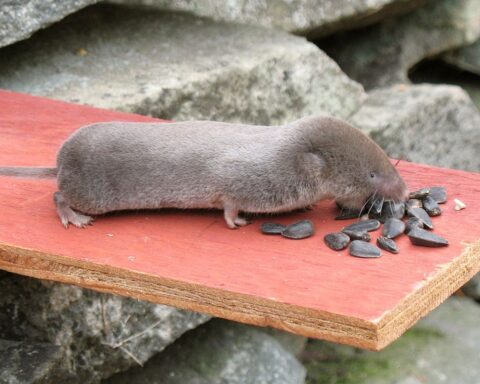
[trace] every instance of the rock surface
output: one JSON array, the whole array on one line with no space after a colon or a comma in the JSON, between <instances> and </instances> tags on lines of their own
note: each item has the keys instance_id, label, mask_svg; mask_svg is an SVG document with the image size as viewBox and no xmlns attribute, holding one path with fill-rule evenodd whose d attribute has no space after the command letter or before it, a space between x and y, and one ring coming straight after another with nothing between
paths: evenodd
<instances>
[{"instance_id":1,"label":"rock surface","mask_svg":"<svg viewBox=\"0 0 480 384\"><path fill-rule=\"evenodd\" d=\"M340 66L349 76L363 84L368 89L408 82L408 70L424 58L431 57L445 51L470 44L477 40L480 36L480 3L476 0L430 0L425 6L411 13L362 30L339 35L319 43L319 46L338 62Z\"/></svg>"},{"instance_id":2,"label":"rock surface","mask_svg":"<svg viewBox=\"0 0 480 384\"><path fill-rule=\"evenodd\" d=\"M157 384L243 384L247 383L266 384L304 384L305 370L295 357L285 350L279 342L273 337L256 328L218 319L214 319L205 325L186 334L179 340L164 351L150 360L143 369L135 368L127 372L113 376L104 384L138 384L142 383Z\"/></svg>"},{"instance_id":3,"label":"rock surface","mask_svg":"<svg viewBox=\"0 0 480 384\"><path fill-rule=\"evenodd\" d=\"M33 384L61 382L69 376L65 374L65 368L63 362L63 357L60 347L45 343L37 343L29 341L21 341L0 340L0 383L17 384Z\"/></svg>"},{"instance_id":4,"label":"rock surface","mask_svg":"<svg viewBox=\"0 0 480 384\"><path fill-rule=\"evenodd\" d=\"M462 290L464 294L476 300L480 301L480 273L479 273L473 277L469 282L462 287Z\"/></svg>"},{"instance_id":5,"label":"rock surface","mask_svg":"<svg viewBox=\"0 0 480 384\"><path fill-rule=\"evenodd\" d=\"M306 115L327 112L340 116L348 116L358 108L365 96L362 86L347 77L331 59L312 44L299 37L255 27L218 23L185 15L132 9L110 6L94 6L38 34L29 40L4 49L0 61L0 88L114 109L178 120L193 119L206 119L264 124L273 124L291 121Z\"/></svg>"},{"instance_id":6,"label":"rock surface","mask_svg":"<svg viewBox=\"0 0 480 384\"><path fill-rule=\"evenodd\" d=\"M232 0L228 1L206 0L110 0L113 2L134 5L144 5L165 10L184 11L216 20L241 23L245 23L284 30L311 37L323 35L339 30L348 29L372 23L389 16L410 11L425 2L424 0L294 0Z\"/></svg>"},{"instance_id":7,"label":"rock surface","mask_svg":"<svg viewBox=\"0 0 480 384\"><path fill-rule=\"evenodd\" d=\"M450 64L456 66L461 69L475 74L480 76L480 40L475 43L465 47L460 48L456 50L446 53L443 57L444 60ZM480 17L479 22L480 24Z\"/></svg>"},{"instance_id":8,"label":"rock surface","mask_svg":"<svg viewBox=\"0 0 480 384\"><path fill-rule=\"evenodd\" d=\"M307 368L307 382L316 384L333 383L354 384L413 384L436 383L478 384L480 375L480 367L478 363L480 355L480 328L477 323L480 316L480 306L471 300L464 298L450 298L391 345L379 352L362 351L354 348L320 341L311 341L302 356Z\"/></svg>"},{"instance_id":9,"label":"rock surface","mask_svg":"<svg viewBox=\"0 0 480 384\"><path fill-rule=\"evenodd\" d=\"M443 85L428 85L398 85L388 88L371 91L366 102L358 112L352 117L351 121L369 135L393 158L401 158L412 161L453 168L475 171L480 170L480 158L477 153L480 146L480 113L466 93L460 87Z\"/></svg>"},{"instance_id":10,"label":"rock surface","mask_svg":"<svg viewBox=\"0 0 480 384\"><path fill-rule=\"evenodd\" d=\"M60 1L56 0L15 0L13 1L2 1L0 5L0 47L8 45L20 40L28 38L36 31L45 27L86 6L97 2L99 0L64 0Z\"/></svg>"},{"instance_id":11,"label":"rock surface","mask_svg":"<svg viewBox=\"0 0 480 384\"><path fill-rule=\"evenodd\" d=\"M98 383L102 379L138 364L146 362L150 357L161 351L185 332L208 320L209 316L178 310L173 308L96 292L72 286L3 273L0 278L0 338L11 340L23 340L34 345L39 342L57 345L60 349L48 353L61 354L66 374L59 382L82 383Z\"/></svg>"}]
</instances>

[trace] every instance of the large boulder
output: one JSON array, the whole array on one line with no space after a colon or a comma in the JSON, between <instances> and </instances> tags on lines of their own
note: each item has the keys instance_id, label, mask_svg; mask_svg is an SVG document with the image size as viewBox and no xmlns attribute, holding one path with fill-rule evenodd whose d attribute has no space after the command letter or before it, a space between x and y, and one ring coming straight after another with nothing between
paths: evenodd
<instances>
[{"instance_id":1,"label":"large boulder","mask_svg":"<svg viewBox=\"0 0 480 384\"><path fill-rule=\"evenodd\" d=\"M125 373L116 375L108 380L105 384L243 384L249 383L262 384L304 384L305 370L295 357L290 353L273 337L257 328L217 319L215 319L187 334L164 351L150 360L143 369L135 368ZM288 336L295 345L295 335L283 335L283 342Z\"/></svg>"},{"instance_id":2,"label":"large boulder","mask_svg":"<svg viewBox=\"0 0 480 384\"><path fill-rule=\"evenodd\" d=\"M0 5L0 47L8 45L20 40L28 38L36 31L45 27L86 6L97 2L99 0L64 0L60 1L56 0L15 0L13 1L2 1Z\"/></svg>"},{"instance_id":3,"label":"large boulder","mask_svg":"<svg viewBox=\"0 0 480 384\"><path fill-rule=\"evenodd\" d=\"M57 381L43 381L55 383L66 382L73 383L99 383L101 379L136 365L145 363L150 357L161 351L185 332L208 320L208 316L112 295L103 294L73 286L34 279L6 273L0 273L0 339L23 341L23 345L11 346L12 351L17 350L17 356L23 356L26 352L25 345L31 345L32 351L43 351L38 364L43 364L46 368L42 371L42 365L37 366L38 371L49 375L52 367L61 357L62 369L53 373L60 375ZM28 368L27 360L23 368ZM16 361L13 355L11 361Z\"/></svg>"},{"instance_id":4,"label":"large boulder","mask_svg":"<svg viewBox=\"0 0 480 384\"><path fill-rule=\"evenodd\" d=\"M303 360L307 368L307 381L313 383L322 382L352 384L413 384L436 383L474 384L479 383L480 373L479 359L480 355L480 328L477 323L480 316L480 306L471 300L464 298L450 298L391 345L379 352L362 351L354 348L320 341L312 341L303 355Z\"/></svg>"},{"instance_id":5,"label":"large boulder","mask_svg":"<svg viewBox=\"0 0 480 384\"><path fill-rule=\"evenodd\" d=\"M66 372L63 360L63 355L61 351L61 347L45 343L37 343L29 341L13 341L0 339L0 383L4 384L40 384L61 382L66 379L71 379Z\"/></svg>"},{"instance_id":6,"label":"large boulder","mask_svg":"<svg viewBox=\"0 0 480 384\"><path fill-rule=\"evenodd\" d=\"M403 85L370 91L367 100L360 110L351 118L352 122L370 136L393 158L402 158L407 160L452 168L475 171L480 170L480 159L478 152L480 145L480 113L467 94L460 87L444 85Z\"/></svg>"},{"instance_id":7,"label":"large boulder","mask_svg":"<svg viewBox=\"0 0 480 384\"><path fill-rule=\"evenodd\" d=\"M455 66L461 69L475 74L480 76L480 40L472 44L465 47L460 48L456 50L448 52L443 56L443 59L450 64ZM480 24L480 18L479 21Z\"/></svg>"},{"instance_id":8,"label":"large boulder","mask_svg":"<svg viewBox=\"0 0 480 384\"><path fill-rule=\"evenodd\" d=\"M111 2L135 5L142 5L164 10L184 11L216 20L249 24L285 30L313 38L331 33L335 31L352 28L373 23L386 17L407 12L422 4L426 0L302 0L298 1L284 0L264 0L260 1L240 0L221 1L215 0L110 0Z\"/></svg>"},{"instance_id":9,"label":"large boulder","mask_svg":"<svg viewBox=\"0 0 480 384\"><path fill-rule=\"evenodd\" d=\"M480 4L478 0L430 0L425 6L409 14L385 21L377 25L360 30L338 35L319 43L319 46L338 62L341 67L349 76L363 84L368 89L408 82L408 72L414 65L422 60L452 49L470 44L477 40L480 36Z\"/></svg>"},{"instance_id":10,"label":"large boulder","mask_svg":"<svg viewBox=\"0 0 480 384\"><path fill-rule=\"evenodd\" d=\"M37 34L27 41L3 49L0 58L0 88L102 107L172 119L208 119L268 124L287 122L311 114L326 112L345 117L353 113L365 99L363 88L344 74L333 60L303 38L262 28L215 22L182 14L128 9L118 6L94 6Z\"/></svg>"}]
</instances>

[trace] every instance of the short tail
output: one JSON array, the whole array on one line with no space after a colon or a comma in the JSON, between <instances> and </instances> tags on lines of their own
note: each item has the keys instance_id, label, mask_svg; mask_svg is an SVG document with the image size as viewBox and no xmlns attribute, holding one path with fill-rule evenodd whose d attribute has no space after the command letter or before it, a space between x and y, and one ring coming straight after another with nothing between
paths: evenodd
<instances>
[{"instance_id":1,"label":"short tail","mask_svg":"<svg viewBox=\"0 0 480 384\"><path fill-rule=\"evenodd\" d=\"M6 176L10 176L28 178L56 178L57 174L57 168L35 167L0 167L0 175Z\"/></svg>"}]
</instances>

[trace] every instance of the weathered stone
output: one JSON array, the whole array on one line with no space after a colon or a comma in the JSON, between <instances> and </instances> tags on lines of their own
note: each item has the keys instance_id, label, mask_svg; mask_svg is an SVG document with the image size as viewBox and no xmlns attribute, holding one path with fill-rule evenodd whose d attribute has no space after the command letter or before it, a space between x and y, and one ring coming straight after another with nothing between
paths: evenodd
<instances>
[{"instance_id":1,"label":"weathered stone","mask_svg":"<svg viewBox=\"0 0 480 384\"><path fill-rule=\"evenodd\" d=\"M184 11L222 21L245 23L284 30L311 37L323 35L339 30L348 29L377 22L383 18L409 11L424 3L424 0L302 0L262 0L258 1L240 0L221 1L215 0L110 0L111 2L135 5L144 5L159 9L167 10Z\"/></svg>"},{"instance_id":2,"label":"weathered stone","mask_svg":"<svg viewBox=\"0 0 480 384\"><path fill-rule=\"evenodd\" d=\"M2 1L0 4L0 47L8 45L20 40L28 38L36 31L45 27L86 6L97 2L98 0L18 0L14 1Z\"/></svg>"},{"instance_id":3,"label":"weathered stone","mask_svg":"<svg viewBox=\"0 0 480 384\"><path fill-rule=\"evenodd\" d=\"M456 50L448 52L444 55L443 54L443 59L450 64L455 66L463 70L471 72L475 74L480 75L480 39L476 42L468 46L460 48Z\"/></svg>"},{"instance_id":4,"label":"weathered stone","mask_svg":"<svg viewBox=\"0 0 480 384\"><path fill-rule=\"evenodd\" d=\"M26 340L30 343L43 342L60 346L63 363L66 367L65 373L71 376L68 383L98 383L102 379L138 364L146 362L151 356L161 351L186 331L206 321L208 316L179 310L169 307L111 295L103 294L69 285L49 282L10 274L0 276L0 338L15 340ZM57 382L67 382L65 377Z\"/></svg>"},{"instance_id":5,"label":"weathered stone","mask_svg":"<svg viewBox=\"0 0 480 384\"><path fill-rule=\"evenodd\" d=\"M475 384L479 382L480 372L479 358L480 354L480 328L477 323L480 316L480 306L471 300L464 298L450 298L392 344L380 352L370 352L320 341L310 341L303 355L303 360L307 368L307 381L313 383L374 384L407 384L438 383Z\"/></svg>"},{"instance_id":6,"label":"weathered stone","mask_svg":"<svg viewBox=\"0 0 480 384\"><path fill-rule=\"evenodd\" d=\"M254 27L214 22L181 14L129 9L118 6L102 6L98 5L82 11L23 42L3 49L0 59L0 88L114 109L178 120L203 119L269 124L288 122L307 115L326 112L345 117L356 111L365 98L362 87L348 78L331 59L315 46L304 39L281 32Z\"/></svg>"},{"instance_id":7,"label":"weathered stone","mask_svg":"<svg viewBox=\"0 0 480 384\"><path fill-rule=\"evenodd\" d=\"M29 340L25 341L20 341L0 340L0 383L17 384L38 384L62 382L67 378L70 379L66 373L61 347L45 343L36 343Z\"/></svg>"},{"instance_id":8,"label":"weathered stone","mask_svg":"<svg viewBox=\"0 0 480 384\"><path fill-rule=\"evenodd\" d=\"M480 170L480 158L477 153L480 146L480 113L468 96L461 88L454 86L432 85L399 85L384 89L376 90L369 93L369 97L358 113L353 116L351 121L369 135L393 158L401 158L412 161L453 168L476 171Z\"/></svg>"},{"instance_id":9,"label":"weathered stone","mask_svg":"<svg viewBox=\"0 0 480 384\"><path fill-rule=\"evenodd\" d=\"M480 37L480 9L478 0L429 0L428 4L413 12L365 29L344 34L320 43L320 47L338 62L340 66L349 76L363 84L368 89L387 86L397 83L408 83L408 70L421 60L452 49L473 43Z\"/></svg>"},{"instance_id":10,"label":"weathered stone","mask_svg":"<svg viewBox=\"0 0 480 384\"><path fill-rule=\"evenodd\" d=\"M305 370L292 354L286 351L275 338L256 328L223 320L215 319L205 325L185 334L182 338L149 361L143 369L134 368L127 372L113 376L105 384L138 384L142 383L157 384L243 384L247 383L272 384L304 384Z\"/></svg>"},{"instance_id":11,"label":"weathered stone","mask_svg":"<svg viewBox=\"0 0 480 384\"><path fill-rule=\"evenodd\" d=\"M476 300L480 300L480 273L479 273L473 277L469 282L462 287L462 292L463 290L464 294Z\"/></svg>"}]
</instances>

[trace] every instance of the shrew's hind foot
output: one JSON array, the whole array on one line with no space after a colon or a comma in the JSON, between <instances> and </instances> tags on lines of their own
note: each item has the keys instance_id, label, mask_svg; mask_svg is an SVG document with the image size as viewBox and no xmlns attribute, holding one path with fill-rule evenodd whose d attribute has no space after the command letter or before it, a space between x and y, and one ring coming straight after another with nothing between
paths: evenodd
<instances>
[{"instance_id":1,"label":"shrew's hind foot","mask_svg":"<svg viewBox=\"0 0 480 384\"><path fill-rule=\"evenodd\" d=\"M67 229L70 223L79 228L83 228L89 225L94 221L92 217L75 212L66 202L61 193L62 192L55 192L54 195L54 200L59 218L64 227Z\"/></svg>"},{"instance_id":2,"label":"shrew's hind foot","mask_svg":"<svg viewBox=\"0 0 480 384\"><path fill-rule=\"evenodd\" d=\"M224 218L226 223L228 227L232 229L236 229L239 227L248 225L250 223L247 219L239 217L238 214L238 209L233 208L229 206L225 206L224 209Z\"/></svg>"}]
</instances>

